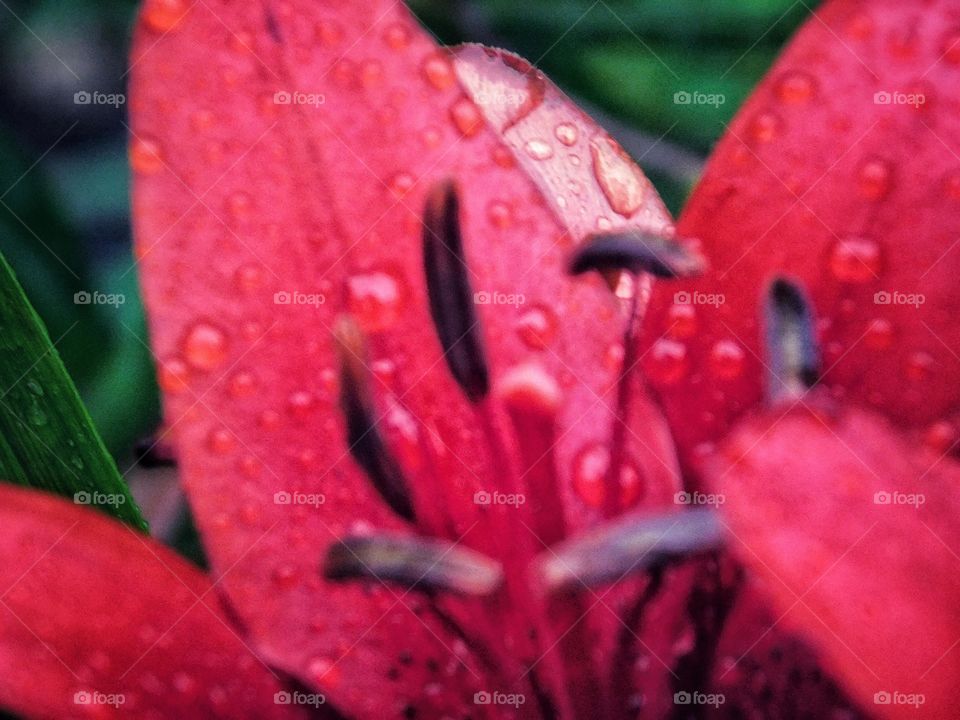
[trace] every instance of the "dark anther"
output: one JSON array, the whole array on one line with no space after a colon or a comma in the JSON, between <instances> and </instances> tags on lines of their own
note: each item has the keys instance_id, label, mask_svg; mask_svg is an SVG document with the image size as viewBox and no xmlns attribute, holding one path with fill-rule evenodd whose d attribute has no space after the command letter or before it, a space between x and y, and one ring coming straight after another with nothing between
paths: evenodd
<instances>
[{"instance_id":1,"label":"dark anther","mask_svg":"<svg viewBox=\"0 0 960 720\"><path fill-rule=\"evenodd\" d=\"M688 277L700 274L705 269L705 261L674 238L636 230L623 230L591 235L574 254L570 263L570 273L576 275L591 271L608 271L625 270L633 273L646 272L662 278Z\"/></svg>"},{"instance_id":2,"label":"dark anther","mask_svg":"<svg viewBox=\"0 0 960 720\"><path fill-rule=\"evenodd\" d=\"M771 285L766 299L766 328L767 350L771 371L771 377L768 395L771 400L802 395L818 381L820 364L812 308L802 288L796 282L778 277Z\"/></svg>"},{"instance_id":3,"label":"dark anther","mask_svg":"<svg viewBox=\"0 0 960 720\"><path fill-rule=\"evenodd\" d=\"M427 198L423 218L423 253L427 287L431 312L444 353L445 360L452 374L469 399L476 403L489 393L489 373L482 341L481 330L474 303L474 296L468 279L460 226L458 193L454 182L447 180L435 184Z\"/></svg>"},{"instance_id":4,"label":"dark anther","mask_svg":"<svg viewBox=\"0 0 960 720\"><path fill-rule=\"evenodd\" d=\"M389 451L376 425L374 408L368 389L370 374L366 365L366 353L362 334L354 322L347 317L339 321L336 332L340 361L340 402L347 426L347 440L351 455L365 472L380 495L397 514L408 521L415 520L415 513L406 481L400 466Z\"/></svg>"}]
</instances>

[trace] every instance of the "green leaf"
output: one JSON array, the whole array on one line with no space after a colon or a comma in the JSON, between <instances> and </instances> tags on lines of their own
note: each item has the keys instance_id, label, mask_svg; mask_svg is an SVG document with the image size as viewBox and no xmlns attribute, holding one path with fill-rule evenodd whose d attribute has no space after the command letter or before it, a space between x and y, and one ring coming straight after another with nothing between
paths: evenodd
<instances>
[{"instance_id":1,"label":"green leaf","mask_svg":"<svg viewBox=\"0 0 960 720\"><path fill-rule=\"evenodd\" d=\"M144 531L147 526L124 481L98 435L60 358L36 312L32 308L6 260L0 255L0 479L61 494L77 502L89 504ZM80 332L75 326L66 332Z\"/></svg>"}]
</instances>

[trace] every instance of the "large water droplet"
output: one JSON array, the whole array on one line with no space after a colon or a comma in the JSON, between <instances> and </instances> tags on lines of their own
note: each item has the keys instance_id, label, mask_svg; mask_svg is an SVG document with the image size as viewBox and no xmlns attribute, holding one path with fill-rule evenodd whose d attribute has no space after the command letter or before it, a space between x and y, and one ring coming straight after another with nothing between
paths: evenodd
<instances>
[{"instance_id":1,"label":"large water droplet","mask_svg":"<svg viewBox=\"0 0 960 720\"><path fill-rule=\"evenodd\" d=\"M831 273L839 281L849 283L863 283L868 282L876 278L881 269L882 258L880 246L874 239L858 236L848 236L835 242L831 251L829 263Z\"/></svg>"},{"instance_id":2,"label":"large water droplet","mask_svg":"<svg viewBox=\"0 0 960 720\"><path fill-rule=\"evenodd\" d=\"M586 445L575 455L572 475L573 489L585 505L594 508L601 508L605 505L607 488L607 475L610 465L610 453L605 444L594 442ZM642 490L639 471L633 462L628 461L621 466L620 478L621 508L631 507L639 498Z\"/></svg>"},{"instance_id":3,"label":"large water droplet","mask_svg":"<svg viewBox=\"0 0 960 720\"><path fill-rule=\"evenodd\" d=\"M348 280L348 303L350 312L361 327L368 332L380 331L390 326L396 321L403 304L403 289L401 281L393 274L385 271L369 271L352 275Z\"/></svg>"},{"instance_id":4,"label":"large water droplet","mask_svg":"<svg viewBox=\"0 0 960 720\"><path fill-rule=\"evenodd\" d=\"M590 145L594 175L610 207L620 215L629 218L641 207L646 195L646 181L641 172L622 148L609 138L597 137L592 140Z\"/></svg>"},{"instance_id":5,"label":"large water droplet","mask_svg":"<svg viewBox=\"0 0 960 720\"><path fill-rule=\"evenodd\" d=\"M524 311L520 317L516 327L519 337L530 349L541 350L546 349L552 342L556 334L557 324L557 318L553 311L543 306L534 305Z\"/></svg>"},{"instance_id":6,"label":"large water droplet","mask_svg":"<svg viewBox=\"0 0 960 720\"><path fill-rule=\"evenodd\" d=\"M214 369L224 361L228 352L228 344L226 336L223 331L210 323L201 321L194 324L188 330L183 343L183 354L189 364L196 369L207 371Z\"/></svg>"}]
</instances>

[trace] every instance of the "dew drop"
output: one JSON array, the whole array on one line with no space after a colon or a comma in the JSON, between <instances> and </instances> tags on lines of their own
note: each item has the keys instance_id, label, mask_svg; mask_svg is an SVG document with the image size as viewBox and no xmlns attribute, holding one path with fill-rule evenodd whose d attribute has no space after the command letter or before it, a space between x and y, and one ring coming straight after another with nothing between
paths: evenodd
<instances>
[{"instance_id":1,"label":"dew drop","mask_svg":"<svg viewBox=\"0 0 960 720\"><path fill-rule=\"evenodd\" d=\"M513 155L509 149L502 145L497 145L492 152L492 158L495 164L503 168L509 169L515 167L516 161Z\"/></svg>"},{"instance_id":2,"label":"dew drop","mask_svg":"<svg viewBox=\"0 0 960 720\"><path fill-rule=\"evenodd\" d=\"M727 380L737 377L743 370L745 358L744 350L734 341L726 339L716 342L710 351L709 366L712 376L722 379Z\"/></svg>"},{"instance_id":3,"label":"dew drop","mask_svg":"<svg viewBox=\"0 0 960 720\"><path fill-rule=\"evenodd\" d=\"M631 217L642 205L646 195L646 181L639 169L622 148L609 138L595 138L590 145L594 175L608 203L613 210L624 217Z\"/></svg>"},{"instance_id":4,"label":"dew drop","mask_svg":"<svg viewBox=\"0 0 960 720\"><path fill-rule=\"evenodd\" d=\"M383 34L383 39L387 46L395 50L401 50L407 47L410 41L411 35L409 28L405 25L400 23L393 23L387 27Z\"/></svg>"},{"instance_id":5,"label":"dew drop","mask_svg":"<svg viewBox=\"0 0 960 720\"><path fill-rule=\"evenodd\" d=\"M401 283L394 274L383 271L370 271L352 275L348 280L348 303L351 313L361 327L368 332L379 331L391 326L396 320L402 308L403 301Z\"/></svg>"},{"instance_id":6,"label":"dew drop","mask_svg":"<svg viewBox=\"0 0 960 720\"><path fill-rule=\"evenodd\" d=\"M243 292L248 293L259 288L262 284L264 273L262 267L252 264L244 264L237 268L234 275L234 281L237 288Z\"/></svg>"},{"instance_id":7,"label":"dew drop","mask_svg":"<svg viewBox=\"0 0 960 720\"><path fill-rule=\"evenodd\" d=\"M432 149L437 147L441 141L441 132L435 127L430 126L424 129L421 133L421 138L425 146Z\"/></svg>"},{"instance_id":8,"label":"dew drop","mask_svg":"<svg viewBox=\"0 0 960 720\"><path fill-rule=\"evenodd\" d=\"M222 455L228 454L235 448L236 442L233 434L225 428L219 428L211 431L207 439L207 446L209 450L215 454Z\"/></svg>"},{"instance_id":9,"label":"dew drop","mask_svg":"<svg viewBox=\"0 0 960 720\"><path fill-rule=\"evenodd\" d=\"M318 657L311 660L307 666L307 674L315 683L329 687L334 687L340 683L340 672L333 661L322 657Z\"/></svg>"},{"instance_id":10,"label":"dew drop","mask_svg":"<svg viewBox=\"0 0 960 720\"><path fill-rule=\"evenodd\" d=\"M328 47L333 47L339 44L343 38L343 32L339 25L331 21L320 21L316 27L316 34L317 38L322 45Z\"/></svg>"},{"instance_id":11,"label":"dew drop","mask_svg":"<svg viewBox=\"0 0 960 720\"><path fill-rule=\"evenodd\" d=\"M557 324L557 318L553 311L543 306L534 305L524 311L520 317L516 327L518 335L527 347L536 350L544 350L551 344L556 334Z\"/></svg>"},{"instance_id":12,"label":"dew drop","mask_svg":"<svg viewBox=\"0 0 960 720\"><path fill-rule=\"evenodd\" d=\"M412 175L406 172L399 172L390 177L387 182L387 186L390 192L395 198L399 199L403 197L411 190L415 183L415 180Z\"/></svg>"},{"instance_id":13,"label":"dew drop","mask_svg":"<svg viewBox=\"0 0 960 720\"><path fill-rule=\"evenodd\" d=\"M864 283L876 278L881 268L881 252L879 244L874 240L859 236L849 236L835 242L831 251L829 263L831 273L838 281L848 283Z\"/></svg>"},{"instance_id":14,"label":"dew drop","mask_svg":"<svg viewBox=\"0 0 960 720\"><path fill-rule=\"evenodd\" d=\"M487 211L488 219L493 226L499 229L506 229L512 224L513 220L511 208L507 203L499 200L493 200L488 204Z\"/></svg>"},{"instance_id":15,"label":"dew drop","mask_svg":"<svg viewBox=\"0 0 960 720\"><path fill-rule=\"evenodd\" d=\"M778 116L771 112L767 111L760 113L754 117L749 127L749 132L754 141L761 143L769 143L776 137L780 130L781 122Z\"/></svg>"},{"instance_id":16,"label":"dew drop","mask_svg":"<svg viewBox=\"0 0 960 720\"><path fill-rule=\"evenodd\" d=\"M575 125L568 123L562 123L555 126L554 134L559 141L566 146L572 146L577 142L578 136L578 131Z\"/></svg>"},{"instance_id":17,"label":"dew drop","mask_svg":"<svg viewBox=\"0 0 960 720\"><path fill-rule=\"evenodd\" d=\"M886 196L890 188L891 171L890 164L884 160L877 158L868 158L859 167L857 176L859 189L862 196L870 200L879 200Z\"/></svg>"},{"instance_id":18,"label":"dew drop","mask_svg":"<svg viewBox=\"0 0 960 720\"><path fill-rule=\"evenodd\" d=\"M805 102L813 98L816 93L816 82L812 76L807 73L799 71L794 71L788 73L781 78L776 87L776 94L780 101L787 104L797 104Z\"/></svg>"},{"instance_id":19,"label":"dew drop","mask_svg":"<svg viewBox=\"0 0 960 720\"><path fill-rule=\"evenodd\" d=\"M894 337L894 331L892 325L887 319L877 318L870 321L867 326L864 337L864 342L867 347L872 350L883 350L888 349L892 345Z\"/></svg>"},{"instance_id":20,"label":"dew drop","mask_svg":"<svg viewBox=\"0 0 960 720\"><path fill-rule=\"evenodd\" d=\"M228 382L228 391L232 397L238 398L250 396L255 390L257 385L255 376L250 371L239 371L231 376Z\"/></svg>"},{"instance_id":21,"label":"dew drop","mask_svg":"<svg viewBox=\"0 0 960 720\"><path fill-rule=\"evenodd\" d=\"M929 448L940 454L948 452L957 443L958 437L957 431L953 424L945 420L941 420L934 423L927 427L923 435L923 442Z\"/></svg>"},{"instance_id":22,"label":"dew drop","mask_svg":"<svg viewBox=\"0 0 960 720\"><path fill-rule=\"evenodd\" d=\"M261 412L258 418L258 425L265 430L272 430L277 428L280 424L282 418L276 410L269 409Z\"/></svg>"},{"instance_id":23,"label":"dew drop","mask_svg":"<svg viewBox=\"0 0 960 720\"><path fill-rule=\"evenodd\" d=\"M919 382L928 379L932 372L935 364L934 360L928 353L921 351L912 353L907 359L905 366L905 374L908 379L915 382Z\"/></svg>"},{"instance_id":24,"label":"dew drop","mask_svg":"<svg viewBox=\"0 0 960 720\"><path fill-rule=\"evenodd\" d=\"M553 149L548 142L540 139L531 139L525 145L525 151L530 157L536 160L545 160L553 157Z\"/></svg>"},{"instance_id":25,"label":"dew drop","mask_svg":"<svg viewBox=\"0 0 960 720\"><path fill-rule=\"evenodd\" d=\"M188 388L189 370L187 363L181 357L171 357L160 362L158 373L158 382L162 390L171 394L179 394L183 392Z\"/></svg>"},{"instance_id":26,"label":"dew drop","mask_svg":"<svg viewBox=\"0 0 960 720\"><path fill-rule=\"evenodd\" d=\"M583 503L592 508L602 508L606 502L607 476L610 464L610 454L606 445L598 442L594 442L586 445L578 452L574 459L572 478L574 490ZM621 466L620 480L621 508L631 507L639 498L642 490L639 471L633 462L629 460Z\"/></svg>"},{"instance_id":27,"label":"dew drop","mask_svg":"<svg viewBox=\"0 0 960 720\"><path fill-rule=\"evenodd\" d=\"M274 584L278 587L288 589L297 585L299 579L296 568L291 565L281 565L274 569L271 576Z\"/></svg>"},{"instance_id":28,"label":"dew drop","mask_svg":"<svg viewBox=\"0 0 960 720\"><path fill-rule=\"evenodd\" d=\"M644 367L647 374L654 382L664 385L668 385L678 382L686 375L689 365L689 360L686 345L671 339L661 338L654 343L644 359Z\"/></svg>"},{"instance_id":29,"label":"dew drop","mask_svg":"<svg viewBox=\"0 0 960 720\"><path fill-rule=\"evenodd\" d=\"M669 310L667 315L668 325L666 331L668 335L676 339L686 339L692 337L696 333L698 325L696 310L692 304L673 304Z\"/></svg>"},{"instance_id":30,"label":"dew drop","mask_svg":"<svg viewBox=\"0 0 960 720\"><path fill-rule=\"evenodd\" d=\"M133 139L129 152L130 165L136 172L147 175L159 172L164 166L160 145L155 139L139 137Z\"/></svg>"},{"instance_id":31,"label":"dew drop","mask_svg":"<svg viewBox=\"0 0 960 720\"><path fill-rule=\"evenodd\" d=\"M287 402L287 407L290 414L297 418L303 419L308 416L315 406L315 398L312 393L305 391L295 391L289 396Z\"/></svg>"},{"instance_id":32,"label":"dew drop","mask_svg":"<svg viewBox=\"0 0 960 720\"><path fill-rule=\"evenodd\" d=\"M428 56L425 60L422 67L423 74L428 83L433 87L439 90L446 90L453 86L455 79L453 69L449 60L446 56L435 53Z\"/></svg>"},{"instance_id":33,"label":"dew drop","mask_svg":"<svg viewBox=\"0 0 960 720\"><path fill-rule=\"evenodd\" d=\"M175 28L186 13L190 6L186 0L147 0L142 11L142 18L145 24L152 30L159 33L165 33Z\"/></svg>"},{"instance_id":34,"label":"dew drop","mask_svg":"<svg viewBox=\"0 0 960 720\"><path fill-rule=\"evenodd\" d=\"M188 330L183 343L183 354L187 362L193 367L200 370L207 371L214 369L224 361L227 355L228 345L225 334L218 328L206 322L197 322Z\"/></svg>"},{"instance_id":35,"label":"dew drop","mask_svg":"<svg viewBox=\"0 0 960 720\"><path fill-rule=\"evenodd\" d=\"M450 116L455 126L462 136L469 138L475 136L483 128L483 119L479 110L475 104L468 98L462 97L453 104L450 109Z\"/></svg>"}]
</instances>

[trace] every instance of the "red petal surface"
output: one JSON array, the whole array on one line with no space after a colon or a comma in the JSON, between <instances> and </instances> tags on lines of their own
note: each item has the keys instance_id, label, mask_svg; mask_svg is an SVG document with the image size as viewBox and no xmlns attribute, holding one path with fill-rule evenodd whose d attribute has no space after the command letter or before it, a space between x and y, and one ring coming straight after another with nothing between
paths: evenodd
<instances>
[{"instance_id":1,"label":"red petal surface","mask_svg":"<svg viewBox=\"0 0 960 720\"><path fill-rule=\"evenodd\" d=\"M103 515L35 491L0 484L0 522L4 561L0 566L0 669L0 705L30 718L170 718L174 717L301 718L300 708L274 702L276 693L285 692L277 677L256 658L237 633L220 604L216 589L198 570L162 546Z\"/></svg>"},{"instance_id":2,"label":"red petal surface","mask_svg":"<svg viewBox=\"0 0 960 720\"><path fill-rule=\"evenodd\" d=\"M445 497L427 498L455 520L455 535L481 550L497 545L478 531L475 491L496 489L503 474L484 449L474 415L449 377L429 318L419 251L420 215L426 191L436 180L454 175L462 191L464 234L473 288L491 302L478 305L495 381L514 366L532 361L557 379L563 397L557 421L558 488L571 529L600 517L605 446L612 428L624 320L618 302L600 279L570 281L564 271L566 256L581 231L614 223L664 228L670 223L653 191L607 138L542 78L534 78L539 91L520 97L524 116L499 126L489 102L478 108L483 81L514 92L526 76L512 57L501 68L462 52L455 67L400 6L386 2L191 3L165 0L145 4L134 43L131 94L135 229L154 347L160 360L167 420L176 435L184 479L214 569L260 651L272 662L327 691L360 716L391 716L411 701L429 717L460 708L482 680L452 655L450 637L415 610L418 601L390 590L331 587L317 577L318 561L333 538L345 532L397 526L348 456L338 412L331 332L336 314L350 311L371 337L373 364L384 400L386 432L414 478L439 467ZM659 505L671 499L678 475L669 436L657 413L638 397L632 406L628 444L635 470L625 474L627 505ZM277 493L305 493L286 505L274 502ZM555 192L559 180L569 179L563 207ZM523 159L513 136L523 138Z\"/></svg>"},{"instance_id":3,"label":"red petal surface","mask_svg":"<svg viewBox=\"0 0 960 720\"><path fill-rule=\"evenodd\" d=\"M955 292L960 250L955 244L960 233L960 52L960 9L955 2L904 3L897 0L833 0L810 19L738 115L718 147L678 226L684 236L700 237L712 269L702 280L658 288L649 313L647 370L659 389L687 462L698 445L721 436L736 416L759 400L763 379L758 322L760 294L774 271L794 275L808 288L820 318L827 384L838 393L876 407L898 424L924 432L933 443L947 448L956 438L953 422L960 393L960 364L953 348L960 346L960 294Z\"/></svg>"},{"instance_id":4,"label":"red petal surface","mask_svg":"<svg viewBox=\"0 0 960 720\"><path fill-rule=\"evenodd\" d=\"M764 580L781 613L779 622L801 631L812 643L825 663L867 710L890 717L915 717L917 709L908 696L923 694L922 717L956 717L955 689L960 683L960 554L960 537L956 522L960 506L960 470L955 461L916 447L878 415L854 409L833 413L802 406L774 409L742 424L710 462L709 483L726 497L724 509L736 540L732 549Z\"/></svg>"}]
</instances>

